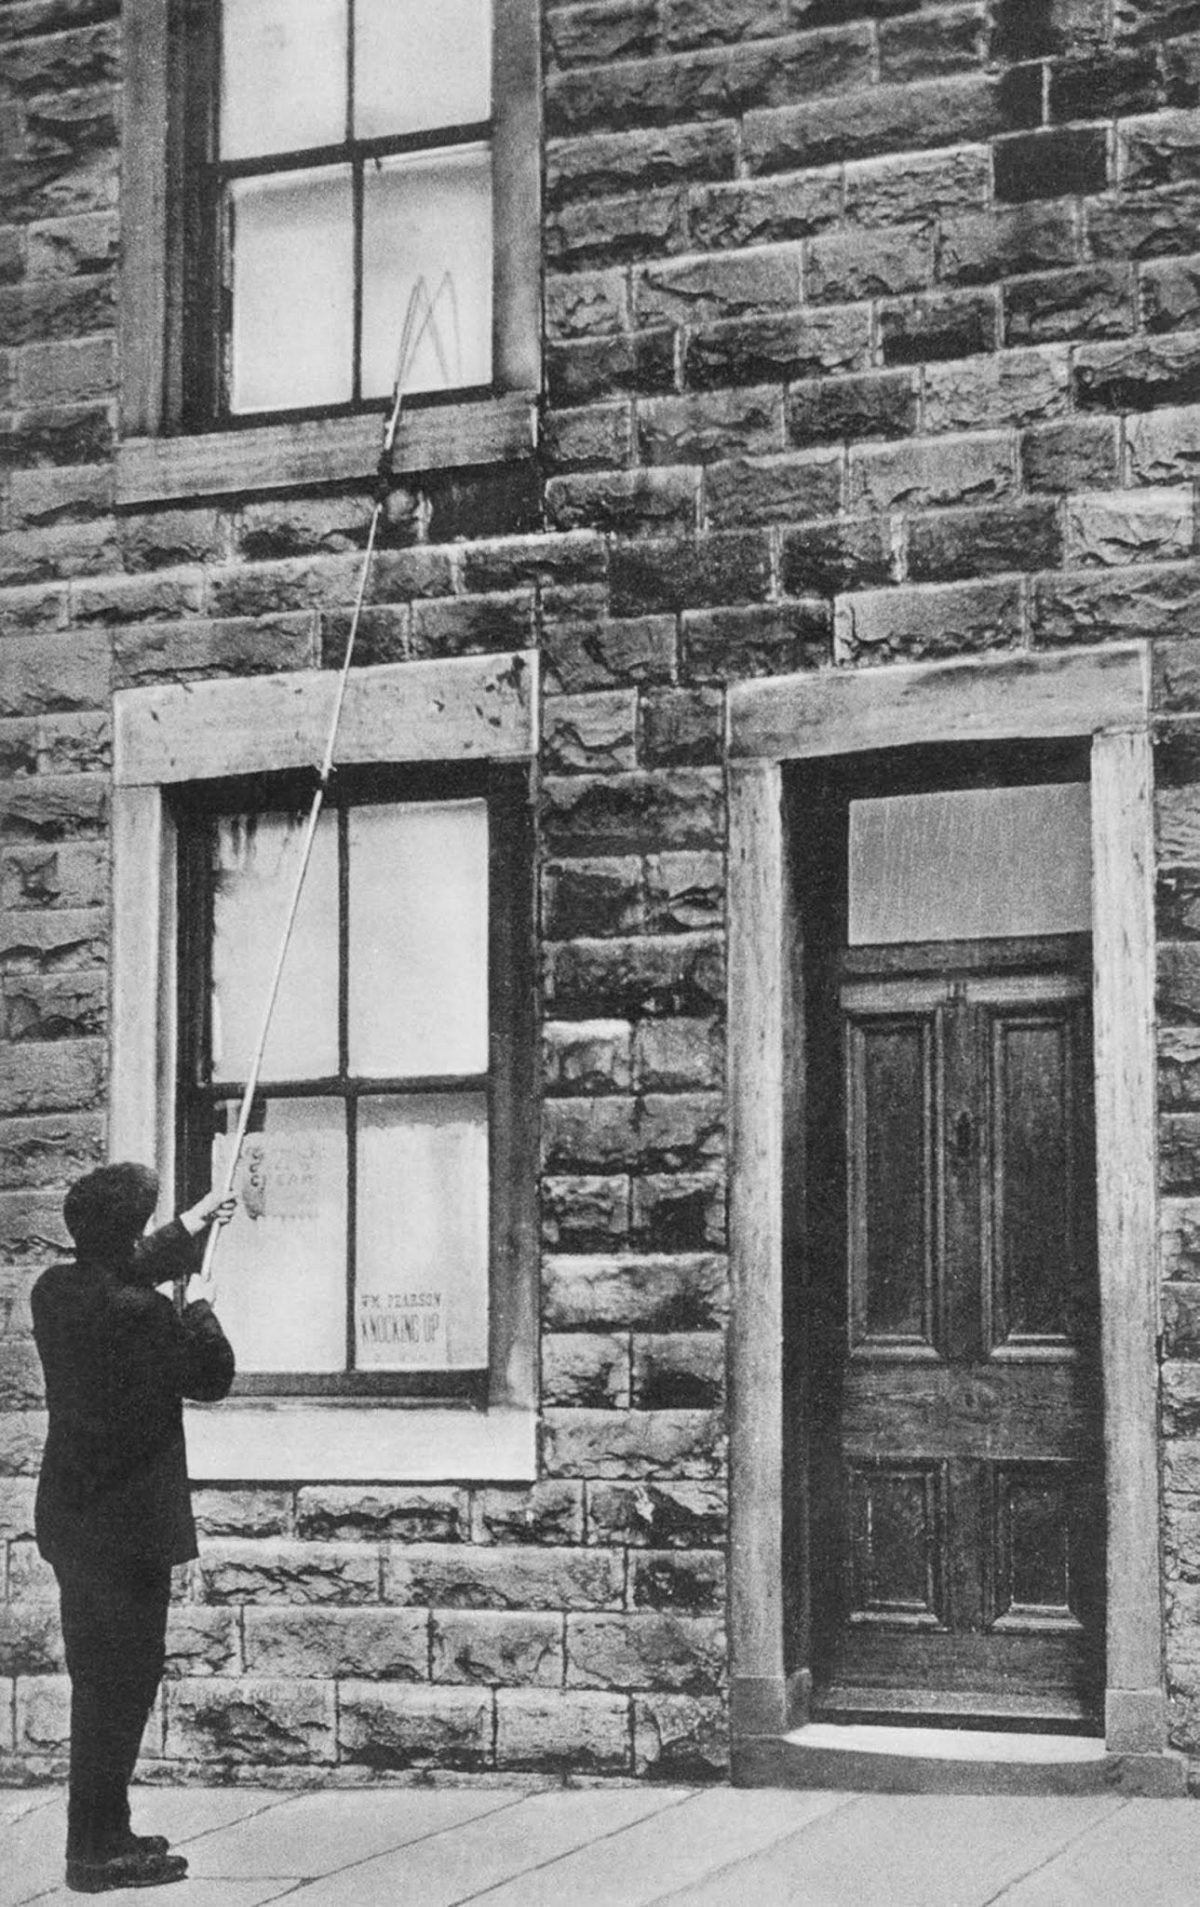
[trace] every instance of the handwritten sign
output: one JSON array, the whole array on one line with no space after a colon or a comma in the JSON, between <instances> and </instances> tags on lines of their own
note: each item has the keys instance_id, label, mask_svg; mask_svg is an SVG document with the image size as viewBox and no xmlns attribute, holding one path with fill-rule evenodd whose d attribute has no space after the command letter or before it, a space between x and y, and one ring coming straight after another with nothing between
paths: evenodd
<instances>
[{"instance_id":1,"label":"handwritten sign","mask_svg":"<svg viewBox=\"0 0 1200 1907\"><path fill-rule=\"evenodd\" d=\"M241 1193L244 1209L251 1219L312 1220L318 1215L321 1203L322 1155L316 1138L298 1132L248 1136L243 1149L241 1165Z\"/></svg>"}]
</instances>

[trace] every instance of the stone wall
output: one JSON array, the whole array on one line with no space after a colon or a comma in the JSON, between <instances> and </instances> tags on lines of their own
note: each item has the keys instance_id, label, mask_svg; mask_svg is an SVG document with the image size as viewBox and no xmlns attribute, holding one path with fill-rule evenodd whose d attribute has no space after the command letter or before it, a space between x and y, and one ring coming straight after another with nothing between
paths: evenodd
<instances>
[{"instance_id":1,"label":"stone wall","mask_svg":"<svg viewBox=\"0 0 1200 1907\"><path fill-rule=\"evenodd\" d=\"M200 1492L203 1556L180 1589L160 1734L146 1746L165 1769L248 1776L490 1769L700 1778L724 1770L723 714L727 683L748 676L1147 636L1159 658L1163 1063L1165 1550L1176 1744L1200 1756L1200 762L1195 468L1200 458L1200 35L1183 0L608 0L545 6L545 399L539 459L518 469L447 473L395 490L358 656L361 663L538 644L546 665L540 825L544 1007L542 1479L532 1489L308 1487ZM0 1534L7 1551L0 1645L0 1752L33 1773L61 1766L66 1709L50 1582L31 1545L31 1502L43 1421L25 1294L59 1246L62 1187L102 1154L106 1076L107 786L110 692L119 686L325 665L338 656L370 508L364 492L117 512L112 505L120 30L113 0L0 0L0 133L12 157L0 182L0 511L0 745L4 753L0 1252Z\"/></svg>"}]
</instances>

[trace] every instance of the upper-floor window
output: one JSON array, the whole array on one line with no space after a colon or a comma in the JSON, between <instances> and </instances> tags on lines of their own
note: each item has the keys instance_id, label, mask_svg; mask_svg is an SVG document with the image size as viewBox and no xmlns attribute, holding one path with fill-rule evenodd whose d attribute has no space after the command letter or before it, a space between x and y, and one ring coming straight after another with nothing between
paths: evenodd
<instances>
[{"instance_id":1,"label":"upper-floor window","mask_svg":"<svg viewBox=\"0 0 1200 1907\"><path fill-rule=\"evenodd\" d=\"M192 180L199 237L194 315L197 397L232 417L314 407L331 408L384 397L392 388L414 286L429 293L414 305L407 384L412 393L491 386L493 229L491 0L225 0L210 22L220 39L216 109L197 130Z\"/></svg>"},{"instance_id":2,"label":"upper-floor window","mask_svg":"<svg viewBox=\"0 0 1200 1907\"><path fill-rule=\"evenodd\" d=\"M536 391L539 379L539 131L536 0L126 0L122 215L122 430L125 438L215 431L376 410L393 387L407 332L406 393L421 401L453 393L462 402ZM469 443L455 445L452 463L475 461ZM480 434L489 457L498 449L494 425ZM133 490L158 495L139 470ZM183 489L199 487L190 467Z\"/></svg>"}]
</instances>

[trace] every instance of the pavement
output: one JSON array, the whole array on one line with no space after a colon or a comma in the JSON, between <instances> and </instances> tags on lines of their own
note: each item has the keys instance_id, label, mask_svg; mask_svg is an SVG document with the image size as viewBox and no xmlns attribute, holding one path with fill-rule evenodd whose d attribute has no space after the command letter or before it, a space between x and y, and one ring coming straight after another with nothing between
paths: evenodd
<instances>
[{"instance_id":1,"label":"pavement","mask_svg":"<svg viewBox=\"0 0 1200 1907\"><path fill-rule=\"evenodd\" d=\"M134 1791L134 1827L165 1834L191 1862L188 1882L115 1897L179 1907L250 1907L285 1900L302 1907L585 1907L940 1907L1181 1907L1200 1901L1200 1805L1105 1795L1049 1798L858 1794L808 1791L611 1787L534 1792L503 1786L289 1791L143 1788ZM74 1901L61 1883L65 1808L61 1789L0 1790L0 1907Z\"/></svg>"}]
</instances>

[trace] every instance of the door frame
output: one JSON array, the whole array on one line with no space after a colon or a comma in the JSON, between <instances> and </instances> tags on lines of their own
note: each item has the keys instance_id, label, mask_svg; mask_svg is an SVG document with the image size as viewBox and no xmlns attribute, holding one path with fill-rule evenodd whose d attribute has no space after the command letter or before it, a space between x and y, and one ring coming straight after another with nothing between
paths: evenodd
<instances>
[{"instance_id":1,"label":"door frame","mask_svg":"<svg viewBox=\"0 0 1200 1907\"><path fill-rule=\"evenodd\" d=\"M1167 1749L1159 1527L1157 1178L1155 1056L1154 828L1149 645L1137 643L1049 655L805 674L746 682L730 690L728 709L729 812L730 1334L730 1587L731 1725L736 1779L740 1747L804 1723L812 1677L793 1609L790 1517L806 1486L785 1397L785 1175L804 1133L804 1040L799 986L806 897L791 890L783 770L788 762L911 745L1090 738L1093 871L1093 976L1098 1225L1107 1528L1105 1745L1109 1755L1161 1757Z\"/></svg>"}]
</instances>

